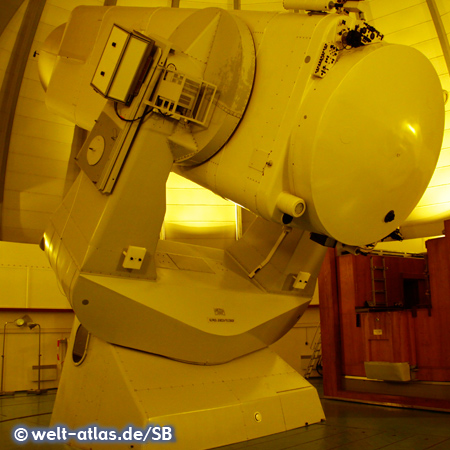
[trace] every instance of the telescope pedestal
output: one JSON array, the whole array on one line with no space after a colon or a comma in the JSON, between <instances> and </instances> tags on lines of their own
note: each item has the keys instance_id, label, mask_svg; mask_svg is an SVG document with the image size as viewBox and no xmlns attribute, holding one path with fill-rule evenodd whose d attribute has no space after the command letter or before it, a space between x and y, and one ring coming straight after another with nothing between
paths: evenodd
<instances>
[{"instance_id":1,"label":"telescope pedestal","mask_svg":"<svg viewBox=\"0 0 450 450\"><path fill-rule=\"evenodd\" d=\"M324 415L317 392L309 383L272 351L267 348L239 358L225 364L210 366L187 364L162 357L113 345L91 336L85 358L80 365L75 365L71 357L77 323L74 330L52 417L52 425L63 424L71 429L84 428L90 423L120 430L131 425L138 428L145 428L149 424L174 427L176 442L166 443L164 448L195 449L207 449L281 432L321 421ZM75 448L104 448L104 443L82 442L71 442ZM133 443L135 449L149 449L155 442ZM131 443L109 444L108 448L129 449Z\"/></svg>"}]
</instances>

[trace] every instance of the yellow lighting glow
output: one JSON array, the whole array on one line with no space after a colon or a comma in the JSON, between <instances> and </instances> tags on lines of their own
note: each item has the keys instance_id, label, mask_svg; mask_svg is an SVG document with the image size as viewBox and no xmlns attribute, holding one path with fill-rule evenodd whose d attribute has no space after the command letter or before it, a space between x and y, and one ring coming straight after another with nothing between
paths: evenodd
<instances>
[{"instance_id":1,"label":"yellow lighting glow","mask_svg":"<svg viewBox=\"0 0 450 450\"><path fill-rule=\"evenodd\" d=\"M235 204L220 197L208 190L172 172L167 183L167 202L164 226L164 234L167 239L186 239L193 238L216 239L233 239L236 235L236 208Z\"/></svg>"}]
</instances>

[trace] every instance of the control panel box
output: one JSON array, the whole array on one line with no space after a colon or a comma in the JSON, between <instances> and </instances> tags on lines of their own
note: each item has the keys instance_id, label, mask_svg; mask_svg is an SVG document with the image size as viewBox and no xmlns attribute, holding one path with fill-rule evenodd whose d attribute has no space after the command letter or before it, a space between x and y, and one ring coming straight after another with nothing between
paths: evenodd
<instances>
[{"instance_id":1,"label":"control panel box","mask_svg":"<svg viewBox=\"0 0 450 450\"><path fill-rule=\"evenodd\" d=\"M105 97L122 103L129 104L138 90L140 85L151 62L151 55L154 44L153 40L140 34L132 33L114 24L91 82L95 90Z\"/></svg>"}]
</instances>

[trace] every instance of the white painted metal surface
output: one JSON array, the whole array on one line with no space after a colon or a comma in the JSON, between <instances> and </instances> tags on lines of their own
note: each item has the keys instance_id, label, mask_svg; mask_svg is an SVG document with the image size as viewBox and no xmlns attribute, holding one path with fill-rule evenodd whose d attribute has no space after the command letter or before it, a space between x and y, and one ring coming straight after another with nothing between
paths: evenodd
<instances>
[{"instance_id":1,"label":"white painted metal surface","mask_svg":"<svg viewBox=\"0 0 450 450\"><path fill-rule=\"evenodd\" d=\"M66 21L71 9L78 4L102 5L102 0L54 0L46 5L33 48L38 51L39 57L29 59L28 67L23 81L21 93L15 117L15 124L11 143L5 194L3 231L5 240L38 243L49 217L59 203L64 191L66 174L69 185L73 178L67 167L74 127L63 119L45 110L44 103L44 94L40 89L36 68L38 58L42 59L43 55L41 51L43 42L53 28ZM450 91L450 79L435 30L426 3L413 0L394 2L387 0L366 0L360 3L366 12L366 18L370 24L383 31L387 42L403 44L418 49L432 62L439 76L443 88ZM442 233L442 220L449 215L449 186L450 124L447 113L446 130L438 166L427 191L403 228L403 233L405 237L428 236ZM0 38L0 46L3 57L0 63L0 80L2 77L21 17L15 17ZM199 235L189 237L191 226L183 214L183 219L178 218L168 228L168 237L175 236L199 242ZM241 10L281 11L283 3L257 0L240 0ZM181 0L180 8L202 8L210 6L231 7L225 0ZM200 237L210 234L209 244L220 243L230 235L231 226L220 229L216 225ZM449 3L445 0L437 0L436 3L447 33L449 29ZM148 0L118 0L117 4L124 6L148 6ZM151 7L170 7L170 0L151 0ZM208 222L215 222L215 215L227 209L214 207ZM189 208L182 205L176 209L184 211ZM445 108L449 112L450 102Z\"/></svg>"},{"instance_id":2,"label":"white painted metal surface","mask_svg":"<svg viewBox=\"0 0 450 450\"><path fill-rule=\"evenodd\" d=\"M1 241L0 246L0 290L2 294L0 300L0 308L25 308L48 309L71 309L70 305L60 288L46 257L37 245L6 242Z\"/></svg>"},{"instance_id":3,"label":"white painted metal surface","mask_svg":"<svg viewBox=\"0 0 450 450\"><path fill-rule=\"evenodd\" d=\"M219 383L222 372L250 371L256 357L263 361L254 365L263 379L274 376L271 358L264 348L284 335L297 321L309 303L326 249L309 239L309 230L351 245L366 245L391 233L406 216L425 188L437 159L443 122L443 103L438 81L428 61L412 49L378 43L351 49L345 37L365 24L349 16L294 13L270 14L239 12L117 8L107 10L82 8L75 12L67 28L47 90L48 105L89 130L99 118L92 133L123 142L125 152L110 176L110 190L100 187L87 166L50 222L45 238L48 256L81 322L92 333L105 355L98 364L90 355L77 368L71 367L67 386L76 386L76 369L92 375L108 371L110 391L127 382L124 368L112 361L115 344L170 358L177 378L189 378L194 366L183 364L216 365L214 378ZM299 402L308 401L311 390L293 390L282 375L282 387L268 395L246 383L238 403L263 425L261 409L269 402L275 414L267 428L237 422L234 387L216 397L206 388L183 386L163 391L164 417L174 417L188 442L183 448L199 448L194 439L202 430L202 448L298 427ZM225 251L157 241L165 210L165 182L175 163L177 172L250 209L260 216L241 239ZM130 108L120 112L88 87L114 23L153 35L160 53ZM169 116L171 96L164 87L167 104L162 110L148 93L149 86L158 86L169 65L171 70L218 87L210 121L191 124L185 110ZM123 394L123 411L83 411L83 420L118 423L120 414L134 415L138 402L134 394ZM195 412L206 411L210 421L212 404L225 420L206 430ZM160 358L129 350L132 364L152 366ZM320 405L315 400L301 418L306 422L318 421L322 415ZM123 117L136 122L134 139L122 136L130 127L122 123ZM78 404L69 387L58 401L70 401L72 409ZM130 264L135 247L142 249L142 264ZM60 402L53 420L69 423ZM153 421L161 413L148 410L135 417ZM421 82L431 87L427 95L416 93ZM86 37L97 34L95 45ZM193 433L184 431L184 419ZM224 442L221 437L230 433L230 441ZM413 176L414 186L406 185Z\"/></svg>"},{"instance_id":4,"label":"white painted metal surface","mask_svg":"<svg viewBox=\"0 0 450 450\"><path fill-rule=\"evenodd\" d=\"M145 428L149 424L172 425L175 431L176 443L164 443L164 448L189 450L208 449L300 427L308 423L319 423L324 416L316 390L293 369L271 350L266 349L223 365L205 367L196 365L182 364L172 360L108 344L101 340L91 337L85 362L77 367L67 360L59 388L52 418L52 424L65 423L75 428L84 427L88 423L97 423L121 429L132 423L135 427ZM72 443L75 447L95 450L104 448L105 443ZM155 443L134 443L134 449L149 449L154 447ZM116 449L128 449L129 444L107 443L108 447ZM72 351L71 345L68 350L68 357Z\"/></svg>"},{"instance_id":5,"label":"white painted metal surface","mask_svg":"<svg viewBox=\"0 0 450 450\"><path fill-rule=\"evenodd\" d=\"M258 49L258 71L247 113L228 148L202 165L191 169L174 168L180 173L270 220L281 221L282 213L276 206L276 198L282 190L305 199L307 212L292 223L335 238L350 245L367 245L386 236L403 222L420 198L433 173L439 154L444 122L444 111L441 86L432 66L419 52L406 47L375 44L347 51L341 51L338 62L323 79L311 78L312 66L319 60L323 42L335 38L340 18L334 16L314 16L306 20L300 32L295 21L301 21L301 13L298 19L279 15L265 29L265 37ZM276 66L279 70L273 70L274 60L287 61ZM394 219L385 218L390 211L394 211ZM284 28L282 37L277 32L278 26ZM312 33L311 41L305 37Z\"/></svg>"}]
</instances>

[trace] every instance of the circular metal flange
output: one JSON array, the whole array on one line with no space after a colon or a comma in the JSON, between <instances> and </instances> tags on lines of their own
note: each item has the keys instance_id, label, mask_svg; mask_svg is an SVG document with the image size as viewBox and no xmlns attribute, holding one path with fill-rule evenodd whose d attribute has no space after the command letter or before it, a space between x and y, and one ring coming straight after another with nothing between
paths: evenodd
<instances>
[{"instance_id":1,"label":"circular metal flange","mask_svg":"<svg viewBox=\"0 0 450 450\"><path fill-rule=\"evenodd\" d=\"M196 76L217 87L217 95L212 106L213 110L207 127L191 122L179 121L168 141L176 163L186 165L200 164L215 154L228 140L242 118L251 93L255 72L255 52L253 38L247 26L237 17L224 10L217 8L207 8L196 12L182 22L172 34L168 40L183 52L176 52L168 58L167 65L173 65L179 71L188 75Z\"/></svg>"}]
</instances>

